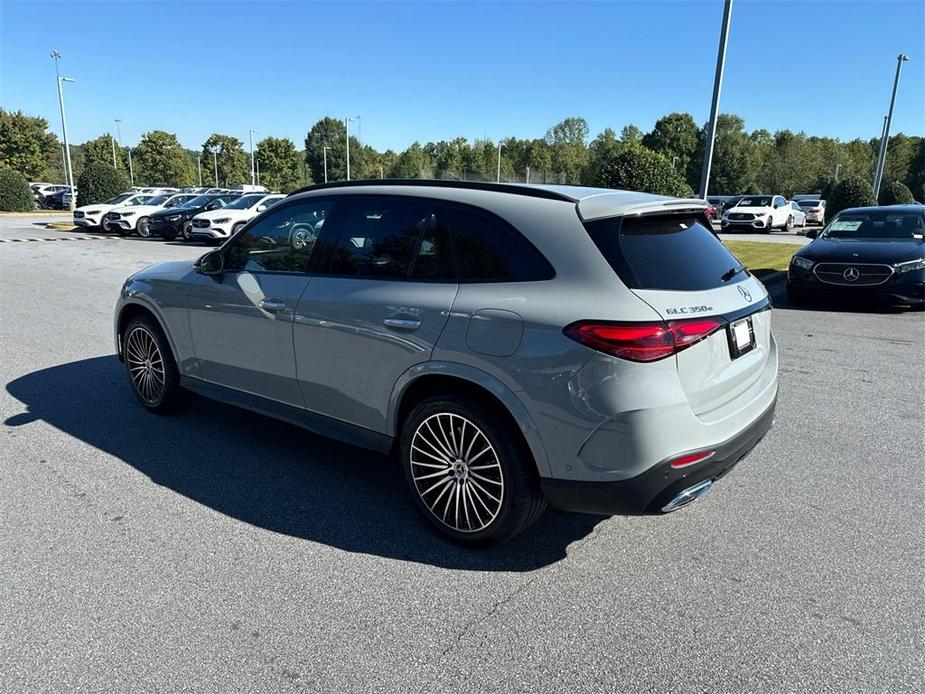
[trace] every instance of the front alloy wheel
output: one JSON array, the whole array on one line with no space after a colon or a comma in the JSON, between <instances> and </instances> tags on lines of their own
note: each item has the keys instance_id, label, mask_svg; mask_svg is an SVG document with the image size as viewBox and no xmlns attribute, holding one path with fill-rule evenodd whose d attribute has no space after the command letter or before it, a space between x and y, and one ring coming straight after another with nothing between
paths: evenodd
<instances>
[{"instance_id":1,"label":"front alloy wheel","mask_svg":"<svg viewBox=\"0 0 925 694\"><path fill-rule=\"evenodd\" d=\"M127 335L125 343L125 357L126 365L135 393L142 402L149 406L155 406L160 403L163 398L166 387L166 373L163 355L154 336L146 326L136 324Z\"/></svg>"},{"instance_id":2,"label":"front alloy wheel","mask_svg":"<svg viewBox=\"0 0 925 694\"><path fill-rule=\"evenodd\" d=\"M150 231L147 217L143 217L138 220L136 228L139 236L143 238L150 238Z\"/></svg>"},{"instance_id":3,"label":"front alloy wheel","mask_svg":"<svg viewBox=\"0 0 925 694\"><path fill-rule=\"evenodd\" d=\"M497 518L503 502L505 491L504 477L497 452L483 432L473 422L460 415L446 412L432 415L419 424L411 440L410 464L416 490L427 509L441 523L458 533L474 533L485 529Z\"/></svg>"}]
</instances>

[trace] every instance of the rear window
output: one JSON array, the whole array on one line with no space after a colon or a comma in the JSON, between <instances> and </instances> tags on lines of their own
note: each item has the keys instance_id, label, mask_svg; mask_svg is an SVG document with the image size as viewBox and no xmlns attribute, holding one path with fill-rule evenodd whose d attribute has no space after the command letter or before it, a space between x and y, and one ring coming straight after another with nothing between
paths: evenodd
<instances>
[{"instance_id":1,"label":"rear window","mask_svg":"<svg viewBox=\"0 0 925 694\"><path fill-rule=\"evenodd\" d=\"M599 250L623 282L632 289L695 291L712 289L741 281L747 277L747 273L739 273L725 283L722 278L726 273L740 264L711 231L701 224L696 217L685 215L658 215L629 218L610 218L585 223L586 229Z\"/></svg>"},{"instance_id":2,"label":"rear window","mask_svg":"<svg viewBox=\"0 0 925 694\"><path fill-rule=\"evenodd\" d=\"M820 205L820 200L806 200L805 199L797 201L800 207L815 207Z\"/></svg>"}]
</instances>

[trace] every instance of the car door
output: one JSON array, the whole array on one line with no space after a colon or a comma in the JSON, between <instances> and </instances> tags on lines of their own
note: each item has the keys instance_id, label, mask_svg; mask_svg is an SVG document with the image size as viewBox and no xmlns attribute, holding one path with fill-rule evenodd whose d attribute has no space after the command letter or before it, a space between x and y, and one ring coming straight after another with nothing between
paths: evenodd
<instances>
[{"instance_id":1,"label":"car door","mask_svg":"<svg viewBox=\"0 0 925 694\"><path fill-rule=\"evenodd\" d=\"M399 377L414 365L428 361L448 318L457 289L449 239L440 205L431 199L394 196L351 195L338 197L325 273L319 271L305 291L295 313L294 338L298 378L308 410L385 434L389 398Z\"/></svg>"},{"instance_id":2,"label":"car door","mask_svg":"<svg viewBox=\"0 0 925 694\"><path fill-rule=\"evenodd\" d=\"M300 297L307 286L321 228L331 206L330 200L312 198L283 206L261 217L221 248L224 270L219 276L200 275L190 300L189 319L195 357L189 376L299 407L305 405L297 383L292 337L293 316Z\"/></svg>"},{"instance_id":3,"label":"car door","mask_svg":"<svg viewBox=\"0 0 925 694\"><path fill-rule=\"evenodd\" d=\"M774 225L779 227L784 226L789 215L789 209L784 198L780 196L775 196L773 199L773 205L774 209L773 213L774 217Z\"/></svg>"}]
</instances>

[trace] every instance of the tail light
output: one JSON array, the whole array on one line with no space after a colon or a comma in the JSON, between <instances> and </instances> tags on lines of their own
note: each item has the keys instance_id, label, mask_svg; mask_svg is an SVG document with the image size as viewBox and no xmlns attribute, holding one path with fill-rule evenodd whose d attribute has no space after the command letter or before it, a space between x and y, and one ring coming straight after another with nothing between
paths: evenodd
<instances>
[{"instance_id":1,"label":"tail light","mask_svg":"<svg viewBox=\"0 0 925 694\"><path fill-rule=\"evenodd\" d=\"M563 329L566 336L590 348L613 356L638 362L653 362L672 355L706 338L725 324L718 318L698 318L681 320L638 323L624 323L600 321L577 321Z\"/></svg>"},{"instance_id":2,"label":"tail light","mask_svg":"<svg viewBox=\"0 0 925 694\"><path fill-rule=\"evenodd\" d=\"M820 212L822 208L820 207L815 207L817 208L812 208L810 211L814 213L816 213Z\"/></svg>"},{"instance_id":3,"label":"tail light","mask_svg":"<svg viewBox=\"0 0 925 694\"><path fill-rule=\"evenodd\" d=\"M714 455L715 451L705 451L681 456L676 458L670 462L670 467L677 469L686 467L708 459Z\"/></svg>"}]
</instances>

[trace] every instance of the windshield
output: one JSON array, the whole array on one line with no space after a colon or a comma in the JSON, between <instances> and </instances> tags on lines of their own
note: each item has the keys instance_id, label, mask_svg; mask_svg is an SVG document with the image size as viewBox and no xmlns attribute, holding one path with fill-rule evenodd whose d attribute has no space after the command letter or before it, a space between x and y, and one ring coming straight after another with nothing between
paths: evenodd
<instances>
[{"instance_id":1,"label":"windshield","mask_svg":"<svg viewBox=\"0 0 925 694\"><path fill-rule=\"evenodd\" d=\"M154 197L150 195L139 195L126 201L125 206L133 206L146 204L150 200Z\"/></svg>"},{"instance_id":2,"label":"windshield","mask_svg":"<svg viewBox=\"0 0 925 694\"><path fill-rule=\"evenodd\" d=\"M185 202L182 206L191 208L204 206L207 204L214 198L210 195L201 195L192 198L192 199Z\"/></svg>"},{"instance_id":3,"label":"windshield","mask_svg":"<svg viewBox=\"0 0 925 694\"><path fill-rule=\"evenodd\" d=\"M151 197L143 204L154 206L159 206L164 204L170 197L162 194L161 196Z\"/></svg>"},{"instance_id":4,"label":"windshield","mask_svg":"<svg viewBox=\"0 0 925 694\"><path fill-rule=\"evenodd\" d=\"M736 206L741 207L767 207L771 206L772 202L771 196L758 196L756 197L746 197L740 200Z\"/></svg>"},{"instance_id":5,"label":"windshield","mask_svg":"<svg viewBox=\"0 0 925 694\"><path fill-rule=\"evenodd\" d=\"M921 239L925 233L925 217L919 213L887 212L866 212L841 215L830 223L823 233L823 237L835 239L870 240L886 239L891 240L909 240L917 238Z\"/></svg>"},{"instance_id":6,"label":"windshield","mask_svg":"<svg viewBox=\"0 0 925 694\"><path fill-rule=\"evenodd\" d=\"M798 203L801 207L815 207L820 204L820 200L799 200Z\"/></svg>"},{"instance_id":7,"label":"windshield","mask_svg":"<svg viewBox=\"0 0 925 694\"><path fill-rule=\"evenodd\" d=\"M247 209L257 204L264 196L262 195L247 195L240 198L229 204L226 209Z\"/></svg>"},{"instance_id":8,"label":"windshield","mask_svg":"<svg viewBox=\"0 0 925 694\"><path fill-rule=\"evenodd\" d=\"M170 197L164 207L170 208L184 206L187 202L195 197L194 195L183 194L185 195L175 195L172 197Z\"/></svg>"},{"instance_id":9,"label":"windshield","mask_svg":"<svg viewBox=\"0 0 925 694\"><path fill-rule=\"evenodd\" d=\"M133 194L128 193L126 194L122 194L115 197L107 201L106 204L115 205L120 204L131 198Z\"/></svg>"}]
</instances>

